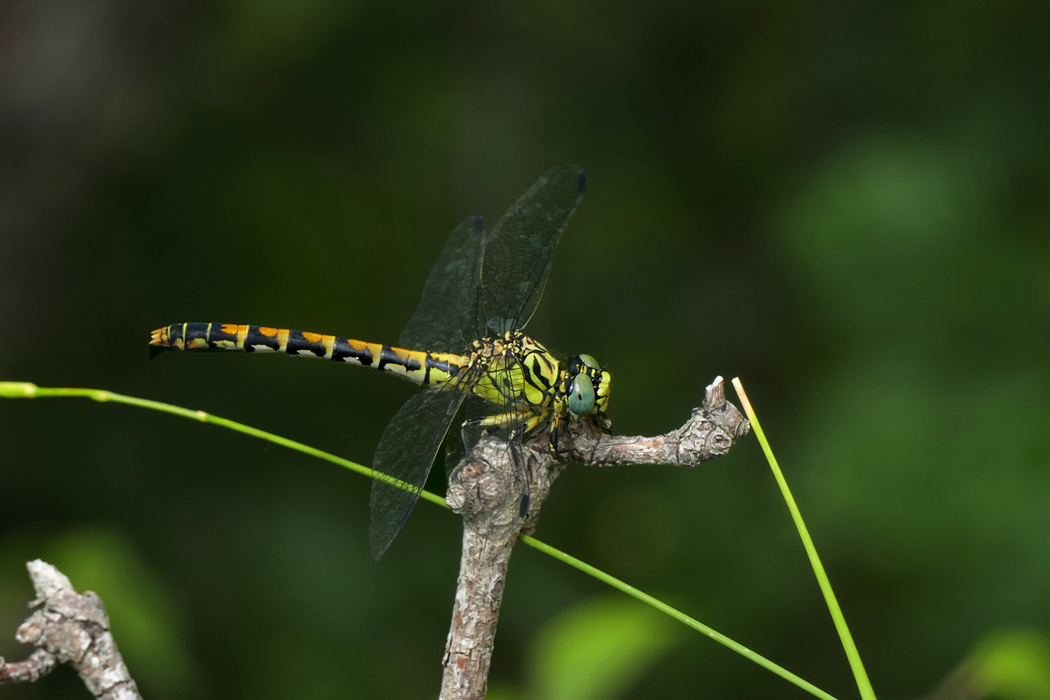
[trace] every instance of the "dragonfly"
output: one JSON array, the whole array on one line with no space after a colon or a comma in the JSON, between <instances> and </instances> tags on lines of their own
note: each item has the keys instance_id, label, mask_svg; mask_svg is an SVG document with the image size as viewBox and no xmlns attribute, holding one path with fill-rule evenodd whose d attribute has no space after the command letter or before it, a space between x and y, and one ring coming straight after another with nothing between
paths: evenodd
<instances>
[{"instance_id":1,"label":"dragonfly","mask_svg":"<svg viewBox=\"0 0 1050 700\"><path fill-rule=\"evenodd\" d=\"M611 377L591 355L582 354L560 362L545 347L522 332L538 306L548 278L555 249L586 188L586 173L576 165L559 165L545 172L488 231L481 216L469 216L453 229L424 286L423 293L396 346L301 331L260 326L216 323L180 323L153 330L150 351L240 350L246 352L275 352L365 366L394 374L426 387L400 407L385 429L376 449L373 469L388 477L372 479L369 536L371 554L377 561L385 554L412 512L444 440L449 478L460 457L470 455L483 438L494 438L508 454L495 478L503 500L501 513L461 511L469 527L489 539L520 526L529 508L529 478L523 446L525 438L548 428L550 449L556 450L566 421L590 420L605 430ZM459 413L463 415L458 438L447 436Z\"/></svg>"}]
</instances>

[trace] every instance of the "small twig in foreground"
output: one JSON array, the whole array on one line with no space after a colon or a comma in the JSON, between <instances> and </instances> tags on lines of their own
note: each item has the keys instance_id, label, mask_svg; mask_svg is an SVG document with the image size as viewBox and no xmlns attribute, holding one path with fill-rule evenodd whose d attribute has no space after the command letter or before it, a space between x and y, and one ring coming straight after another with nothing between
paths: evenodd
<instances>
[{"instance_id":1,"label":"small twig in foreground","mask_svg":"<svg viewBox=\"0 0 1050 700\"><path fill-rule=\"evenodd\" d=\"M76 671L94 697L104 700L142 700L137 687L121 657L109 629L109 622L101 598L90 590L81 595L76 592L68 578L53 566L40 560L33 560L26 565L38 597L30 605L40 605L17 630L16 639L20 642L37 646L36 650L24 661L9 663L0 658L0 682L33 682L52 671L60 663L69 663Z\"/></svg>"}]
</instances>

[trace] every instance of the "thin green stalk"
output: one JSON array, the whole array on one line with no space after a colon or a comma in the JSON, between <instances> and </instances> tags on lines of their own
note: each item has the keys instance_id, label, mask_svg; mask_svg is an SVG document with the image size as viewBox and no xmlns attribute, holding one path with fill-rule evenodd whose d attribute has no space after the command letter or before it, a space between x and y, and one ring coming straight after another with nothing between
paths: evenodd
<instances>
[{"instance_id":1,"label":"thin green stalk","mask_svg":"<svg viewBox=\"0 0 1050 700\"><path fill-rule=\"evenodd\" d=\"M0 398L77 397L88 398L96 401L119 403L155 410L206 423L214 424L320 458L370 478L381 479L404 488L404 484L393 477L298 442L200 411L191 410L169 404L131 397L102 390L75 388L40 388L31 383L15 382L0 382ZM610 575L532 537L522 535L521 541L647 604L729 648L797 686L824 700L836 700L834 697L767 659L674 608ZM424 490L420 494L425 500L448 508L441 497Z\"/></svg>"},{"instance_id":2,"label":"thin green stalk","mask_svg":"<svg viewBox=\"0 0 1050 700\"><path fill-rule=\"evenodd\" d=\"M763 450L799 533L814 572L853 672L862 700L877 700L857 649L823 566L788 485L748 399L739 378L734 378L732 382Z\"/></svg>"},{"instance_id":3,"label":"thin green stalk","mask_svg":"<svg viewBox=\"0 0 1050 700\"><path fill-rule=\"evenodd\" d=\"M520 535L520 541L619 590L656 609L701 633L817 697L827 700L835 700L834 697L778 665L680 611L626 583L594 567L530 536Z\"/></svg>"},{"instance_id":4,"label":"thin green stalk","mask_svg":"<svg viewBox=\"0 0 1050 700\"><path fill-rule=\"evenodd\" d=\"M289 448L335 464L367 477L377 479L406 490L414 490L403 482L386 474L301 443L233 421L212 415L200 410L192 410L164 403L118 394L104 390L75 388L42 388L30 383L16 382L0 382L0 398L81 397L100 402L115 402L155 410L202 422L216 425ZM422 489L420 494L423 499L443 507L448 508L443 498Z\"/></svg>"}]
</instances>

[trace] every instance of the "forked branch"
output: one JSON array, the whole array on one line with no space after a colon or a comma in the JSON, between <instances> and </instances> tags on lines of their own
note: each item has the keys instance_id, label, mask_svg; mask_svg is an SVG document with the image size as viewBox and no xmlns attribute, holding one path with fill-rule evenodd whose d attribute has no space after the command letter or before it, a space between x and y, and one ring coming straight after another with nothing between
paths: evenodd
<instances>
[{"instance_id":1,"label":"forked branch","mask_svg":"<svg viewBox=\"0 0 1050 700\"><path fill-rule=\"evenodd\" d=\"M109 621L100 598L91 590L79 595L67 577L55 567L39 559L26 564L37 595L31 605L40 605L18 629L16 635L18 641L36 646L36 650L24 661L9 663L0 657L0 683L32 682L49 673L61 663L68 663L75 669L93 696L102 700L142 700L137 687L121 657L109 629Z\"/></svg>"},{"instance_id":2,"label":"forked branch","mask_svg":"<svg viewBox=\"0 0 1050 700\"><path fill-rule=\"evenodd\" d=\"M551 451L547 432L532 435L524 447L530 478L530 506L521 527L499 538L485 538L464 526L461 565L452 619L445 655L441 700L478 700L484 697L509 558L519 531L532 534L538 521L540 510L556 477L570 463L598 466L633 464L665 464L691 467L726 454L736 440L750 432L750 422L725 398L723 378L719 377L706 389L703 406L693 410L690 420L678 429L656 437L607 435L591 423L580 422L569 425L556 453ZM506 482L495 476L514 467L507 462L511 453L495 439L480 442L469 457L471 463L458 465L450 481L448 504L459 513L468 509L475 514L490 511L497 517L505 516L507 494L500 493L499 485Z\"/></svg>"}]
</instances>

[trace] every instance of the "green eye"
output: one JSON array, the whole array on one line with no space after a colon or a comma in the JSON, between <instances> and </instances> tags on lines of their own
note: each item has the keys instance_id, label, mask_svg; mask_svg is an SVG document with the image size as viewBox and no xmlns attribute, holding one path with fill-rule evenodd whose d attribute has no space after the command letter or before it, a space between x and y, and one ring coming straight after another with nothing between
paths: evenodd
<instances>
[{"instance_id":1,"label":"green eye","mask_svg":"<svg viewBox=\"0 0 1050 700\"><path fill-rule=\"evenodd\" d=\"M577 416L582 416L588 414L594 406L595 398L593 383L590 377L585 374L578 374L573 381L571 391L568 398L568 406L570 411Z\"/></svg>"},{"instance_id":2,"label":"green eye","mask_svg":"<svg viewBox=\"0 0 1050 700\"><path fill-rule=\"evenodd\" d=\"M600 368L598 363L594 357L589 355L584 354L578 356L579 361L588 367L596 369Z\"/></svg>"}]
</instances>

